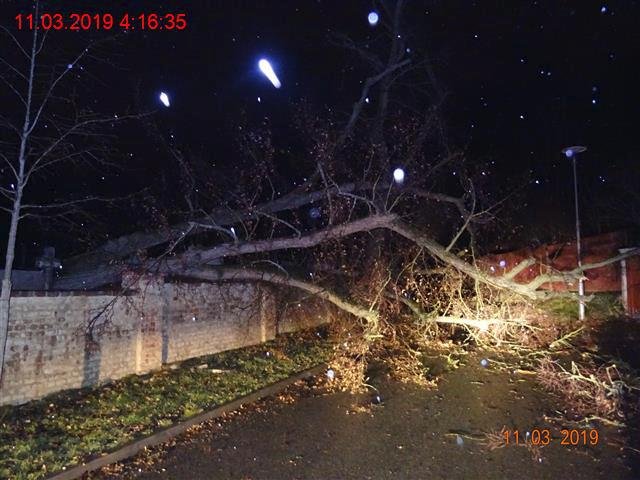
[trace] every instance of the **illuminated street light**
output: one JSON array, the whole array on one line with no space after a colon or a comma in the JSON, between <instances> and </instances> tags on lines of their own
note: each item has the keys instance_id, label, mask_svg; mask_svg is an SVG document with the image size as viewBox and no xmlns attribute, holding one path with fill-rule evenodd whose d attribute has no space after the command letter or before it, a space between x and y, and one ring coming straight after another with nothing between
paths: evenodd
<instances>
[{"instance_id":1,"label":"illuminated street light","mask_svg":"<svg viewBox=\"0 0 640 480\"><path fill-rule=\"evenodd\" d=\"M584 146L571 146L563 149L562 152L566 157L572 159L573 170L574 190L575 211L576 225L576 245L577 265L580 270L582 266L581 249L580 221L579 216L578 183L577 178L577 171L576 156L588 149ZM583 272L581 270L578 287L579 299L579 320L583 321L585 317L584 286Z\"/></svg>"}]
</instances>

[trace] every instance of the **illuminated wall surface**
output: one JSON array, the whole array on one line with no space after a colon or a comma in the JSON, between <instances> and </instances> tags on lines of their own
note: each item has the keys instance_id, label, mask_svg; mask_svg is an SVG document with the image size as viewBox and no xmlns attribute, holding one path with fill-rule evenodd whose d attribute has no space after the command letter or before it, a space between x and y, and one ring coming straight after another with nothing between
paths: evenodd
<instances>
[{"instance_id":1,"label":"illuminated wall surface","mask_svg":"<svg viewBox=\"0 0 640 480\"><path fill-rule=\"evenodd\" d=\"M549 266L556 271L568 271L576 268L577 264L575 241L557 244L545 245L534 248L525 248L514 251L484 256L479 262L483 268L499 275L509 271L521 262L528 258L535 258L538 262L515 276L515 280L521 283L526 283L543 273L550 273ZM582 264L586 265L606 260L619 254L620 250L630 245L627 236L624 232L616 232L584 238L582 242ZM586 272L587 281L585 283L586 292L621 292L622 282L621 262L616 262L603 267L590 270ZM628 288L640 288L634 279L640 277L640 263L634 258L627 260L627 276L632 280L628 284ZM555 283L545 284L540 288L558 291L577 291L577 284ZM634 295L640 295L639 290Z\"/></svg>"},{"instance_id":2,"label":"illuminated wall surface","mask_svg":"<svg viewBox=\"0 0 640 480\"><path fill-rule=\"evenodd\" d=\"M197 283L177 284L146 278L140 280L131 294L115 298L112 293L88 292L18 292L12 299L4 385L0 395L0 404L22 403L57 391L100 384L132 374L142 374L159 368L165 364L222 351L260 343L274 338L276 334L276 304L272 291L257 284L231 283L221 285ZM315 316L312 322L305 320L298 309L293 307L282 314L282 331L289 331L321 323L326 317ZM113 306L96 322L93 339L86 334L87 323L109 304Z\"/></svg>"}]
</instances>

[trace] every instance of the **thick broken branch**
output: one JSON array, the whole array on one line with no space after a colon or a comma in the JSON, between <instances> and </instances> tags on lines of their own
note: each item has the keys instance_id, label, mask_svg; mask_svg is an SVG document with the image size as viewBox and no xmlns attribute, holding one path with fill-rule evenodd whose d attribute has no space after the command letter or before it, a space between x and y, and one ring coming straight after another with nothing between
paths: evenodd
<instances>
[{"instance_id":1,"label":"thick broken branch","mask_svg":"<svg viewBox=\"0 0 640 480\"><path fill-rule=\"evenodd\" d=\"M296 288L304 291L333 304L345 311L368 322L378 322L378 315L376 311L359 306L331 291L323 287L279 273L267 272L253 269L231 268L191 267L174 271L164 268L162 273L166 273L214 282L227 281L260 281Z\"/></svg>"},{"instance_id":2,"label":"thick broken branch","mask_svg":"<svg viewBox=\"0 0 640 480\"><path fill-rule=\"evenodd\" d=\"M205 263L227 255L238 255L262 252L288 248L302 248L316 245L331 238L339 238L358 232L384 228L392 230L426 249L435 257L477 280L496 287L511 290L531 298L539 298L541 295L529 286L518 284L507 278L491 276L449 252L441 245L417 229L391 215L369 217L349 223L336 226L304 237L248 242L244 244L225 244L200 252L188 252L184 257L177 257L164 264L168 269L177 271L193 268L193 263ZM80 274L58 282L58 288L64 289L81 288L95 288L106 283L111 283L122 267L100 268L94 273Z\"/></svg>"},{"instance_id":3,"label":"thick broken branch","mask_svg":"<svg viewBox=\"0 0 640 480\"><path fill-rule=\"evenodd\" d=\"M508 272L503 275L504 277L510 279L514 279L518 274L536 263L536 260L532 258L527 258L518 264Z\"/></svg>"},{"instance_id":4,"label":"thick broken branch","mask_svg":"<svg viewBox=\"0 0 640 480\"><path fill-rule=\"evenodd\" d=\"M228 243L216 246L212 248L200 250L192 250L180 256L181 260L191 264L195 262L206 263L219 258L266 252L286 249L309 248L330 240L339 238L384 227L397 218L395 215L374 215L343 224L337 225L300 237L289 237L255 241L243 243Z\"/></svg>"},{"instance_id":5,"label":"thick broken branch","mask_svg":"<svg viewBox=\"0 0 640 480\"><path fill-rule=\"evenodd\" d=\"M229 225L248 220L257 219L261 213L275 213L287 210L292 210L311 203L322 200L326 195L325 189L317 191L300 193L294 192L273 201L266 202L251 209L233 210L226 208L219 208L211 212L206 216L190 221L177 224L163 230L148 232L138 232L122 236L118 238L107 242L95 250L70 258L65 262L65 266L72 271L81 271L94 269L111 260L124 258L138 251L153 247L184 235L191 225L197 224L222 226ZM349 184L342 187L348 190L353 190L356 184ZM336 189L331 188L335 193Z\"/></svg>"},{"instance_id":6,"label":"thick broken branch","mask_svg":"<svg viewBox=\"0 0 640 480\"><path fill-rule=\"evenodd\" d=\"M433 322L436 323L461 325L469 327L474 327L483 330L487 329L491 324L514 323L521 323L525 320L509 319L478 319L460 318L448 316L433 316L423 310L417 302L403 296L395 294L388 294L387 296L398 299L409 308L417 319L422 322L429 323Z\"/></svg>"},{"instance_id":7,"label":"thick broken branch","mask_svg":"<svg viewBox=\"0 0 640 480\"><path fill-rule=\"evenodd\" d=\"M631 256L640 255L640 248L636 248L605 260L588 264L585 264L568 271L564 271L552 274L544 274L538 276L528 283L526 284L528 288L536 289L546 283L563 282L567 283L568 279L578 280L584 276L584 272L606 266L620 261ZM512 271L520 267L519 263ZM527 262L526 260L520 264Z\"/></svg>"},{"instance_id":8,"label":"thick broken branch","mask_svg":"<svg viewBox=\"0 0 640 480\"><path fill-rule=\"evenodd\" d=\"M427 250L431 255L447 264L468 275L472 278L481 282L497 288L509 290L522 295L528 298L537 299L543 296L541 292L537 292L529 287L525 285L518 284L507 278L491 276L480 270L475 266L463 260L454 254L449 252L441 245L414 227L402 221L395 221L390 224L389 228L399 234Z\"/></svg>"},{"instance_id":9,"label":"thick broken branch","mask_svg":"<svg viewBox=\"0 0 640 480\"><path fill-rule=\"evenodd\" d=\"M185 268L203 265L225 257L229 257L287 249L304 248L309 248L330 240L341 238L360 232L370 231L384 227L397 218L395 215L389 215L370 216L343 224L337 225L300 237L289 237L240 243L236 242L221 244L208 249L190 250L169 260L164 263L165 267L172 271L179 271ZM63 290L80 289L93 289L106 284L118 282L121 273L127 265L117 265L102 268L92 271L76 273L60 279L56 282L56 288ZM155 272L157 267L146 267Z\"/></svg>"},{"instance_id":10,"label":"thick broken branch","mask_svg":"<svg viewBox=\"0 0 640 480\"><path fill-rule=\"evenodd\" d=\"M359 182L340 185L310 192L293 192L278 199L260 204L251 209L233 210L226 208L220 208L211 212L206 216L193 220L173 225L163 230L148 232L136 232L111 240L94 250L68 259L64 263L66 270L72 272L90 271L113 260L122 259L139 251L150 248L183 236L188 232L192 234L200 230L196 228L189 231L190 227L194 225L204 229L208 225L220 227L248 220L258 219L262 214L271 214L289 210L293 210L312 203L322 201L328 195L338 195L373 189L378 190L388 190L390 184L385 182L374 185L368 182ZM413 188L409 192L430 200L446 202L455 205L464 216L464 206L458 198L434 192Z\"/></svg>"},{"instance_id":11,"label":"thick broken branch","mask_svg":"<svg viewBox=\"0 0 640 480\"><path fill-rule=\"evenodd\" d=\"M393 214L369 216L343 224L334 226L303 236L254 241L242 243L227 243L202 250L190 250L163 263L161 269L181 274L198 269L202 265L224 257L268 252L277 250L313 247L329 240L342 238L361 232L366 232L383 228L393 231L427 250L432 256L476 280L496 288L508 290L532 299L541 299L549 296L549 292L536 291L539 286L550 281L564 281L568 278L580 276L587 270L602 267L640 253L640 249L635 249L612 258L596 263L584 265L571 271L552 275L541 275L528 284L519 284L513 280L516 274L531 265L532 259L527 259L515 267L507 275L494 276L452 253L420 230L399 219ZM58 289L72 289L77 288L90 289L118 281L118 277L125 265L101 268L95 271L83 273L60 279L57 283ZM159 271L155 266L151 271Z\"/></svg>"}]
</instances>

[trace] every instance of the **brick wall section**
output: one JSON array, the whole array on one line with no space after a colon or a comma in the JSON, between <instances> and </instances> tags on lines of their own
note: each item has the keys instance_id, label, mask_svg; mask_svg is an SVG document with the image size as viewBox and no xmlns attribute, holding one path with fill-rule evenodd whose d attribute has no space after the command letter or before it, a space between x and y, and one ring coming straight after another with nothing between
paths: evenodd
<instances>
[{"instance_id":1,"label":"brick wall section","mask_svg":"<svg viewBox=\"0 0 640 480\"><path fill-rule=\"evenodd\" d=\"M317 327L326 323L331 319L331 308L327 303L317 299L307 298L299 295L297 299L294 298L285 303L281 304L277 309L278 314L277 331L278 334L289 333L299 330Z\"/></svg>"},{"instance_id":2,"label":"brick wall section","mask_svg":"<svg viewBox=\"0 0 640 480\"><path fill-rule=\"evenodd\" d=\"M127 315L121 301L113 308L112 322L97 328L96 343L85 337L85 329L87 322L107 305L113 302L115 297L111 295L80 296L68 295L50 295L33 297L13 297L11 301L10 320L3 383L0 393L0 404L19 403L60 390L92 385L121 377L135 370L135 357L129 354L134 349L137 325L134 317Z\"/></svg>"},{"instance_id":3,"label":"brick wall section","mask_svg":"<svg viewBox=\"0 0 640 480\"><path fill-rule=\"evenodd\" d=\"M189 358L260 343L275 338L274 315L266 308L262 308L268 293L258 285L241 283L211 284L165 284L165 300L166 344L165 362L171 363Z\"/></svg>"},{"instance_id":4,"label":"brick wall section","mask_svg":"<svg viewBox=\"0 0 640 480\"><path fill-rule=\"evenodd\" d=\"M129 310L133 311L137 318L138 327L136 332L135 373L142 374L155 370L162 366L163 336L163 327L165 312L165 285L162 277L144 276L136 279L136 284L129 277L125 276L123 282L127 285L135 285L137 290L136 295L130 297Z\"/></svg>"},{"instance_id":5,"label":"brick wall section","mask_svg":"<svg viewBox=\"0 0 640 480\"><path fill-rule=\"evenodd\" d=\"M180 284L166 283L160 278L144 277L137 279L129 294L117 297L107 292L40 292L36 295L18 292L12 297L4 379L0 392L0 404L19 404L61 390L95 385L136 373L140 374L160 368L163 364L258 343L275 338L276 332L276 305L272 291L266 287L255 283L195 284ZM86 334L88 322L101 312L91 336Z\"/></svg>"}]
</instances>

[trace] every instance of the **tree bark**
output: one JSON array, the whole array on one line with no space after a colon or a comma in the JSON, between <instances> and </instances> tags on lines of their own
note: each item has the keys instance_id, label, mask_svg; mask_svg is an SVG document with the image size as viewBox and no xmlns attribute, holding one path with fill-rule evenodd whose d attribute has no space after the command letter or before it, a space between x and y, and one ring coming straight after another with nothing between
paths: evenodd
<instances>
[{"instance_id":1,"label":"tree bark","mask_svg":"<svg viewBox=\"0 0 640 480\"><path fill-rule=\"evenodd\" d=\"M542 275L527 284L519 284L513 280L513 275L494 276L465 261L418 229L399 219L395 214L374 215L343 224L333 226L304 236L252 241L243 243L228 243L201 250L191 250L162 263L161 267L146 267L151 271L156 271L160 268L179 274L221 258L230 257L288 249L305 248L313 247L329 240L342 238L360 232L367 232L379 229L388 229L404 237L427 250L432 256L483 283L494 287L511 291L532 299L540 299L548 297L550 293L537 291L541 284L552 281L560 281L575 277L587 270L606 265L640 252L635 250L595 264L583 265L582 268L554 275ZM122 271L128 266L123 264L109 266L61 278L56 283L56 288L63 290L82 289L93 289L106 284L118 282ZM511 269L518 272L530 265L530 259Z\"/></svg>"},{"instance_id":2,"label":"tree bark","mask_svg":"<svg viewBox=\"0 0 640 480\"><path fill-rule=\"evenodd\" d=\"M326 197L327 191L323 189L318 191L308 192L292 192L276 200L263 203L249 209L233 210L226 208L219 208L200 218L173 225L164 230L148 232L136 232L132 234L128 234L107 242L94 250L68 259L64 262L66 270L73 272L92 270L113 260L122 259L138 251L168 242L187 234L193 234L195 229L191 228L192 223L207 224L214 224L220 226L230 225L249 220L257 220L262 213L271 214L295 209L314 202L320 201ZM341 191L350 192L358 189L357 184L351 183L339 187ZM339 188L331 188L330 193L336 193Z\"/></svg>"},{"instance_id":3,"label":"tree bark","mask_svg":"<svg viewBox=\"0 0 640 480\"><path fill-rule=\"evenodd\" d=\"M384 227L398 217L389 213L388 215L374 215L343 224L332 226L310 234L298 237L288 237L247 242L221 244L208 249L190 250L181 255L163 262L163 267L178 272L183 268L201 266L221 258L230 257L288 249L309 248L330 240L342 238L360 232L367 232ZM126 264L108 266L85 272L73 274L56 280L56 289L62 290L87 289L93 289L111 283L119 283L120 275L127 266ZM152 272L159 267L146 266Z\"/></svg>"},{"instance_id":4,"label":"tree bark","mask_svg":"<svg viewBox=\"0 0 640 480\"><path fill-rule=\"evenodd\" d=\"M193 224L225 226L235 224L243 221L259 219L261 214L272 214L288 210L292 210L325 199L327 195L334 195L345 194L372 189L387 191L391 185L387 182L373 184L369 182L358 182L345 184L310 192L292 192L276 200L260 204L251 209L237 210L219 208L200 218L173 225L164 230L148 232L137 232L125 235L107 242L94 250L64 260L65 271L76 273L94 270L107 264L111 261L125 258L139 251L172 241L183 236L194 234L198 229L191 228ZM455 206L463 216L467 213L461 199L447 195L409 187L408 192L429 200L448 203Z\"/></svg>"},{"instance_id":5,"label":"tree bark","mask_svg":"<svg viewBox=\"0 0 640 480\"><path fill-rule=\"evenodd\" d=\"M531 265L532 259L527 259L503 276L495 276L462 259L418 229L403 221L393 214L369 216L338 225L334 225L307 235L261 240L220 244L208 249L190 250L169 260L160 260L146 267L148 271L154 272L161 271L181 276L196 275L196 278L224 280L234 276L256 281L258 275L255 270L233 269L234 274L230 274L228 268L223 275L207 268L207 264L219 259L286 249L309 248L331 240L343 238L359 232L369 232L382 229L388 229L402 236L428 251L435 258L478 281L496 288L509 290L531 299L541 299L549 297L549 292L536 291L542 284L551 281L565 280L582 274L586 270L599 267L614 262L638 252L638 250L619 255L614 258L590 265L585 265L580 269L553 275L542 275L526 285L515 282L514 275ZM57 283L58 289L90 289L119 281L121 272L127 266L123 264L110 266L60 279ZM303 287L299 282L282 275L260 272L259 279L303 289L314 293L326 290L305 282ZM444 198L435 193L434 200L443 200L455 204L456 199ZM339 298L328 293L326 299L338 305ZM350 312L364 318L361 310L354 310L355 306L351 305ZM355 189L355 185L350 184L350 188Z\"/></svg>"},{"instance_id":6,"label":"tree bark","mask_svg":"<svg viewBox=\"0 0 640 480\"><path fill-rule=\"evenodd\" d=\"M463 260L414 227L404 222L398 220L393 222L389 226L390 229L426 249L434 257L464 273L474 279L494 287L502 289L506 289L532 299L538 299L543 296L541 292L537 292L526 285L519 284L505 277L495 277L486 273L479 269L474 265Z\"/></svg>"},{"instance_id":7,"label":"tree bark","mask_svg":"<svg viewBox=\"0 0 640 480\"><path fill-rule=\"evenodd\" d=\"M5 265L0 296L0 389L2 386L3 380L5 352L8 338L8 329L10 318L10 303L12 288L12 284L11 280L13 264L15 256L15 248L20 212L20 208L22 196L22 187L18 186L12 212L5 259ZM24 170L24 161L20 161L20 172L22 177ZM21 145L21 157L24 157L24 150Z\"/></svg>"},{"instance_id":8,"label":"tree bark","mask_svg":"<svg viewBox=\"0 0 640 480\"><path fill-rule=\"evenodd\" d=\"M229 281L259 281L296 288L304 291L333 304L345 311L368 322L378 322L378 313L374 310L361 307L329 290L320 286L282 274L262 271L253 269L233 268L195 267L188 267L174 271L169 268L162 269L162 273L177 275L214 282Z\"/></svg>"},{"instance_id":9,"label":"tree bark","mask_svg":"<svg viewBox=\"0 0 640 480\"><path fill-rule=\"evenodd\" d=\"M35 75L37 35L37 31L34 29L27 85L27 97L25 105L25 113L24 122L20 139L20 146L18 156L18 170L16 178L15 193L11 215L11 222L8 237L3 279L0 295L0 390L2 387L3 381L5 353L8 337L8 330L10 318L10 303L12 287L11 281L18 227L21 214L21 206L23 191L25 184L25 171L28 140L33 127L31 120L31 107ZM34 14L38 17L38 5Z\"/></svg>"}]
</instances>

